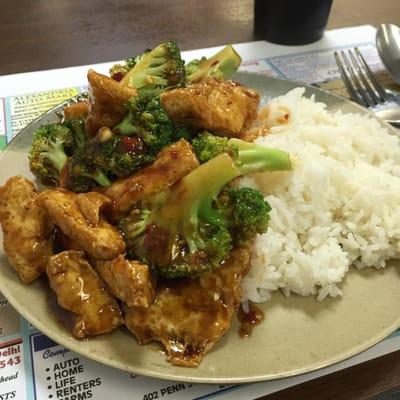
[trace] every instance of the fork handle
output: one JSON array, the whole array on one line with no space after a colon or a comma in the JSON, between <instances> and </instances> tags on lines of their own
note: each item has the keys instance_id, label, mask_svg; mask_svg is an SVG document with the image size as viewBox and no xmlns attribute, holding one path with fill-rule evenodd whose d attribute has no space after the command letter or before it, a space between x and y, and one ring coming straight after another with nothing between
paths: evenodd
<instances>
[{"instance_id":1,"label":"fork handle","mask_svg":"<svg viewBox=\"0 0 400 400\"><path fill-rule=\"evenodd\" d=\"M393 126L393 127L400 128L400 120L385 120L385 122L386 122Z\"/></svg>"}]
</instances>

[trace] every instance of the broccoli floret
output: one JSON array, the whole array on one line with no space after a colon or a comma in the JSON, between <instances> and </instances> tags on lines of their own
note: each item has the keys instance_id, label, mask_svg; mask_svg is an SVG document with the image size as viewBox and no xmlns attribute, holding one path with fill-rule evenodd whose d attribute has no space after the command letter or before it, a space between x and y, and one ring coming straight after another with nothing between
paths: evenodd
<instances>
[{"instance_id":1,"label":"broccoli floret","mask_svg":"<svg viewBox=\"0 0 400 400\"><path fill-rule=\"evenodd\" d=\"M147 147L140 138L133 138L126 136L116 135L107 128L101 128L109 132L109 136L105 139L101 137L103 132L100 129L98 136L87 145L91 147L92 161L98 167L107 172L107 174L117 178L122 178L131 175L132 173L154 161L154 157L148 153Z\"/></svg>"},{"instance_id":2,"label":"broccoli floret","mask_svg":"<svg viewBox=\"0 0 400 400\"><path fill-rule=\"evenodd\" d=\"M252 240L258 234L264 233L267 230L269 218L269 213L271 209L270 205L265 201L263 195L257 190L246 187L233 187L226 190L218 199L219 206L225 227L228 226L235 238L235 243L244 244Z\"/></svg>"},{"instance_id":3,"label":"broccoli floret","mask_svg":"<svg viewBox=\"0 0 400 400\"><path fill-rule=\"evenodd\" d=\"M65 120L62 125L70 129L72 135L73 141L73 145L74 149L78 149L83 148L85 144L87 141L87 136L85 128L85 119L83 118L79 118L75 119L71 119Z\"/></svg>"},{"instance_id":4,"label":"broccoli floret","mask_svg":"<svg viewBox=\"0 0 400 400\"><path fill-rule=\"evenodd\" d=\"M248 239L252 234L246 221L239 228L235 223L246 214L245 206L240 202L249 200L259 208L253 212L268 213L268 207L259 204L259 198L249 193L232 192L232 198L221 203L221 210L217 199L221 192L230 181L246 173L291 168L290 159L286 152L253 145L251 156L246 149L242 156L239 149L236 159L227 154L223 153L203 164L181 179L170 191L163 193L151 200L151 205L144 208L145 214L139 209L134 210L133 222L126 219L122 220L120 226L129 241L128 245L136 255L157 269L159 273L167 277L194 276L220 266L222 261L228 256L232 246ZM264 228L268 218L264 215L253 215L253 222L258 222L253 232L257 233ZM233 222L229 221L229 214L233 214Z\"/></svg>"},{"instance_id":5,"label":"broccoli floret","mask_svg":"<svg viewBox=\"0 0 400 400\"><path fill-rule=\"evenodd\" d=\"M110 77L118 82L120 82L127 73L128 73L129 69L127 65L128 64L114 64L109 70Z\"/></svg>"},{"instance_id":6,"label":"broccoli floret","mask_svg":"<svg viewBox=\"0 0 400 400\"><path fill-rule=\"evenodd\" d=\"M96 166L93 160L94 155L91 151L89 146L85 146L84 148L78 150L68 159L67 168L67 176L65 177L64 186L70 190L78 193L91 191L96 186L106 187L110 185L111 181L103 170Z\"/></svg>"},{"instance_id":7,"label":"broccoli floret","mask_svg":"<svg viewBox=\"0 0 400 400\"><path fill-rule=\"evenodd\" d=\"M232 237L228 229L222 226L205 225L201 224L199 231L201 235L201 242L198 249L193 252L187 251L186 247L181 245L180 250L169 265L165 268L159 269L159 271L164 277L171 278L177 278L189 276L194 278L214 269L220 267L222 262L226 259L233 246L232 241Z\"/></svg>"},{"instance_id":8,"label":"broccoli floret","mask_svg":"<svg viewBox=\"0 0 400 400\"><path fill-rule=\"evenodd\" d=\"M152 51L150 50L152 49L146 49L143 53L133 57L129 58L125 60L125 64L128 70L132 69L144 56L146 54Z\"/></svg>"},{"instance_id":9,"label":"broccoli floret","mask_svg":"<svg viewBox=\"0 0 400 400\"><path fill-rule=\"evenodd\" d=\"M181 57L180 51L174 42L168 42L159 45L153 49L145 52L141 55L132 59L128 59L126 63L126 67L129 71L125 74L120 82L122 85L134 87L139 90L143 89L150 90L154 93L159 93L166 89L181 86L185 84L185 72L184 63Z\"/></svg>"},{"instance_id":10,"label":"broccoli floret","mask_svg":"<svg viewBox=\"0 0 400 400\"><path fill-rule=\"evenodd\" d=\"M192 141L192 146L200 163L204 163L222 153L226 152L230 154L235 157L237 152L236 146L230 146L228 137L222 137L213 135L207 131L203 131L196 137Z\"/></svg>"},{"instance_id":11,"label":"broccoli floret","mask_svg":"<svg viewBox=\"0 0 400 400\"><path fill-rule=\"evenodd\" d=\"M119 226L121 230L125 234L125 238L129 247L130 244L129 241L136 238L145 231L148 223L148 220L151 214L150 210L146 208L136 209L132 210L130 214L125 218L120 221Z\"/></svg>"},{"instance_id":12,"label":"broccoli floret","mask_svg":"<svg viewBox=\"0 0 400 400\"><path fill-rule=\"evenodd\" d=\"M141 54L127 59L121 64L115 64L110 68L109 73L112 78L117 81L120 82L130 69L132 69L145 54L151 51L151 49L147 49Z\"/></svg>"},{"instance_id":13,"label":"broccoli floret","mask_svg":"<svg viewBox=\"0 0 400 400\"><path fill-rule=\"evenodd\" d=\"M159 97L148 91L142 91L137 96L133 97L128 101L127 106L128 112L124 119L112 129L120 134L140 138L147 147L149 154L154 156L164 147L182 138L186 139L190 137L190 132L185 128L179 127L175 127L162 106Z\"/></svg>"},{"instance_id":14,"label":"broccoli floret","mask_svg":"<svg viewBox=\"0 0 400 400\"><path fill-rule=\"evenodd\" d=\"M100 129L95 137L85 143L83 147L77 148L73 155L68 159L68 173L63 183L63 185L76 192L81 192L90 190L97 186L108 187L114 179L127 177L144 166L150 164L154 159L153 155L148 154L146 147L141 139L118 135L114 134L109 128L104 127Z\"/></svg>"},{"instance_id":15,"label":"broccoli floret","mask_svg":"<svg viewBox=\"0 0 400 400\"><path fill-rule=\"evenodd\" d=\"M41 126L38 130L34 132L33 137L32 146L29 153L29 161L30 169L34 175L40 179L44 184L55 183L59 181L61 171L66 163L68 155L73 146L73 138L70 128L58 123Z\"/></svg>"},{"instance_id":16,"label":"broccoli floret","mask_svg":"<svg viewBox=\"0 0 400 400\"><path fill-rule=\"evenodd\" d=\"M223 80L225 79L229 79L239 67L241 63L241 58L230 44L208 59L204 57L199 60L198 59L190 61L185 67L187 82L191 83L200 81L208 77L211 77Z\"/></svg>"}]
</instances>

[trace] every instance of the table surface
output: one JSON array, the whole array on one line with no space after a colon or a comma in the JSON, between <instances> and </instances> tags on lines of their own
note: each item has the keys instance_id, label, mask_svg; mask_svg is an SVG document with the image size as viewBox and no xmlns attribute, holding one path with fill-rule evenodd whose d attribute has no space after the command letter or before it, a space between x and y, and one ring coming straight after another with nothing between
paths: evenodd
<instances>
[{"instance_id":1,"label":"table surface","mask_svg":"<svg viewBox=\"0 0 400 400\"><path fill-rule=\"evenodd\" d=\"M223 1L207 0L112 0L59 0L55 1L41 0L1 0L2 10L0 17L0 75L21 72L95 63L125 58L164 40L176 40L182 50L207 47L229 43L245 42L260 39L253 34L253 0L227 0ZM350 399L354 400L374 398L383 392L389 397L393 390L400 389L400 351L380 358L291 388L265 397L264 400L332 399L339 400ZM328 29L367 24L377 25L386 22L400 25L400 9L399 0L334 0L328 25Z\"/></svg>"}]
</instances>

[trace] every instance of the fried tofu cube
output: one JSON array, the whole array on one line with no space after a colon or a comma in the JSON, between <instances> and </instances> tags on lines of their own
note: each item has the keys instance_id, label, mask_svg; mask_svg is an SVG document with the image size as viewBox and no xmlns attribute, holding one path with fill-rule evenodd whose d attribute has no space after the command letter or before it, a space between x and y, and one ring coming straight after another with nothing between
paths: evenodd
<instances>
[{"instance_id":1,"label":"fried tofu cube","mask_svg":"<svg viewBox=\"0 0 400 400\"><path fill-rule=\"evenodd\" d=\"M108 292L105 285L96 272L84 257L84 252L70 250L59 253L51 257L46 270L50 285L56 294L60 306L76 315L72 332L75 337L80 338L107 333L118 327L122 322L122 316L121 311L117 302Z\"/></svg>"},{"instance_id":2,"label":"fried tofu cube","mask_svg":"<svg viewBox=\"0 0 400 400\"><path fill-rule=\"evenodd\" d=\"M111 202L107 197L99 193L83 193L78 195L74 193L58 189L46 190L40 193L38 198L40 203L46 210L51 219L62 231L66 235L79 244L80 247L92 258L96 259L111 260L125 252L125 245L122 236L116 228L110 224L103 218L98 215L101 206L98 204L105 204Z\"/></svg>"},{"instance_id":3,"label":"fried tofu cube","mask_svg":"<svg viewBox=\"0 0 400 400\"><path fill-rule=\"evenodd\" d=\"M135 174L127 178L121 179L113 183L110 187L106 189L105 194L113 201L114 207L114 215L122 215L129 212L133 205L140 201L152 198L156 194L166 190L184 176L199 166L199 162L190 145L186 140L182 139L181 140L163 149L158 155L153 164L139 171Z\"/></svg>"},{"instance_id":4,"label":"fried tofu cube","mask_svg":"<svg viewBox=\"0 0 400 400\"><path fill-rule=\"evenodd\" d=\"M256 118L259 101L259 94L253 90L232 81L221 81L214 79L208 79L197 83L193 84L185 88L180 88L164 92L161 96L161 103L172 120L177 124L187 125L200 129L206 129L218 134L234 137L239 137L242 130L248 128L252 122Z\"/></svg>"},{"instance_id":5,"label":"fried tofu cube","mask_svg":"<svg viewBox=\"0 0 400 400\"><path fill-rule=\"evenodd\" d=\"M17 272L24 283L31 283L41 275L45 270L48 259L52 254L53 250L53 246L51 234L53 226L49 221L45 211L39 204L37 200L38 194L32 182L20 176L14 176L8 180L4 186L0 188L0 220L4 234L3 241L4 250L8 257L10 262Z\"/></svg>"},{"instance_id":6,"label":"fried tofu cube","mask_svg":"<svg viewBox=\"0 0 400 400\"><path fill-rule=\"evenodd\" d=\"M63 110L65 119L68 120L80 118L86 118L88 113L88 103L86 102L80 102L76 103L73 103L69 105L64 107Z\"/></svg>"},{"instance_id":7,"label":"fried tofu cube","mask_svg":"<svg viewBox=\"0 0 400 400\"><path fill-rule=\"evenodd\" d=\"M167 353L167 360L173 364L189 367L194 367L198 365L205 355L226 332L230 327L232 317L240 304L242 294L241 283L242 278L248 271L250 259L250 248L239 248L232 251L231 255L224 265L196 279L175 279L160 281L154 302L147 308L124 306L125 322L126 326L136 337L141 344L157 341L162 343Z\"/></svg>"},{"instance_id":8,"label":"fried tofu cube","mask_svg":"<svg viewBox=\"0 0 400 400\"><path fill-rule=\"evenodd\" d=\"M135 260L127 260L122 254L115 259L110 261L97 261L95 265L100 275L107 285L110 292L116 297L130 306L148 307L154 299L155 294L153 281L148 266Z\"/></svg>"}]
</instances>

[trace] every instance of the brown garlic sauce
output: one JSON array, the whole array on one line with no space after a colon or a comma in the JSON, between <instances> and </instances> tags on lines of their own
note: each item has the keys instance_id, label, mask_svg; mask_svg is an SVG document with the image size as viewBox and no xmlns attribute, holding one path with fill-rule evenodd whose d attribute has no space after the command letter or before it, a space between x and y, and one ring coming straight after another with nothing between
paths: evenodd
<instances>
[{"instance_id":1,"label":"brown garlic sauce","mask_svg":"<svg viewBox=\"0 0 400 400\"><path fill-rule=\"evenodd\" d=\"M250 336L254 327L260 324L264 321L264 312L257 306L253 303L249 301L248 306L249 309L247 313L244 311L242 306L240 306L237 312L237 317L240 323L239 336L244 339L248 339Z\"/></svg>"}]
</instances>

